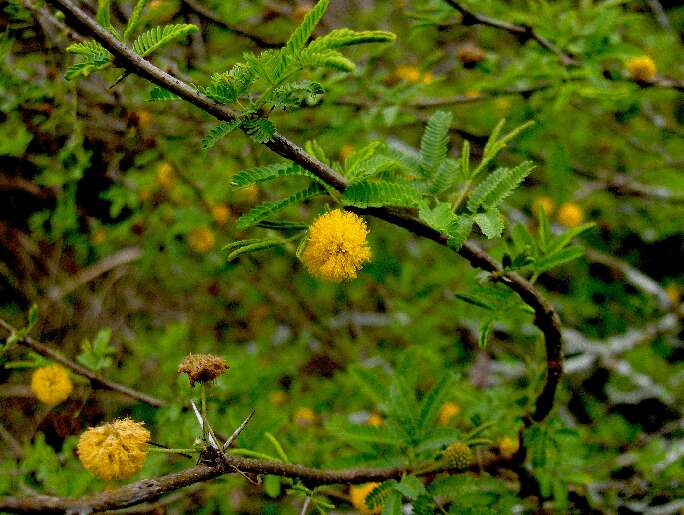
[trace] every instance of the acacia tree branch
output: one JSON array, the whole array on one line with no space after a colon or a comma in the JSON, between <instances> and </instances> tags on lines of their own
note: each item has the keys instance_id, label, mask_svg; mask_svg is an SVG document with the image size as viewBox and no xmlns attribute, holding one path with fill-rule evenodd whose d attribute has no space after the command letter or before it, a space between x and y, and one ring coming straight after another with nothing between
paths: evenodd
<instances>
[{"instance_id":1,"label":"acacia tree branch","mask_svg":"<svg viewBox=\"0 0 684 515\"><path fill-rule=\"evenodd\" d=\"M0 497L0 511L9 511L19 513L86 513L117 509L155 500L166 493L194 484L210 480L225 474L237 471L261 475L267 474L302 480L309 487L327 484L356 484L374 481L381 482L388 479L399 479L413 470L405 467L377 468L361 468L337 470L329 470L317 469L294 464L240 457L228 454L225 458L225 462L214 465L200 464L180 471L149 479L144 479L116 489L77 499L51 496L13 497ZM472 465L469 470L478 473L482 468L493 469L507 466L507 459L489 454L480 465ZM430 474L447 471L449 467L445 466L440 468L430 470Z\"/></svg>"},{"instance_id":2,"label":"acacia tree branch","mask_svg":"<svg viewBox=\"0 0 684 515\"><path fill-rule=\"evenodd\" d=\"M535 324L542 332L545 340L547 373L544 385L535 402L534 410L523 417L526 426L543 420L551 411L555 394L562 372L562 341L560 319L554 308L534 287L531 283L517 273L502 273L501 265L475 243L466 242L458 253L468 260L472 266L493 273L492 279L508 286L520 296L535 312ZM129 49L70 0L47 0L63 12L67 18L77 29L91 35L114 55L118 65L171 92L222 121L232 121L238 116L234 110L207 97L185 83L158 68ZM308 154L301 148L277 132L265 145L275 153L303 167L342 193L348 185L347 179L327 165ZM425 237L447 247L448 237L428 226L409 212L388 208L369 208L361 212L384 220L406 229L419 236Z\"/></svg>"},{"instance_id":3,"label":"acacia tree branch","mask_svg":"<svg viewBox=\"0 0 684 515\"><path fill-rule=\"evenodd\" d=\"M167 404L165 401L161 400L100 376L92 370L73 361L57 351L35 340L29 336L17 340L17 343L72 370L75 373L89 379L93 387L115 391L155 407L160 407ZM17 330L11 325L4 320L0 318L0 326L12 334L16 334Z\"/></svg>"},{"instance_id":4,"label":"acacia tree branch","mask_svg":"<svg viewBox=\"0 0 684 515\"><path fill-rule=\"evenodd\" d=\"M494 18L471 10L465 6L458 0L443 0L449 5L456 10L462 15L462 25L473 25L477 24L491 27L511 33L523 42L531 39L535 41L541 46L559 57L562 63L567 66L578 66L581 64L579 60L571 54L563 51L557 47L550 41L541 35L532 27L528 25L519 25L507 21ZM656 77L649 80L632 81L630 78L630 82L636 82L643 87L650 87L671 88L678 91L684 91L684 81L680 81L664 77Z\"/></svg>"}]
</instances>

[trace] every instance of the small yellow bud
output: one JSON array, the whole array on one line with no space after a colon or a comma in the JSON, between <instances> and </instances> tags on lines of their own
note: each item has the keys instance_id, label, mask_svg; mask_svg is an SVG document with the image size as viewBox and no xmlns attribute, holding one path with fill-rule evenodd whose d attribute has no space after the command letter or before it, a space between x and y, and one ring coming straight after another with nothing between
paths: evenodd
<instances>
[{"instance_id":1,"label":"small yellow bud","mask_svg":"<svg viewBox=\"0 0 684 515\"><path fill-rule=\"evenodd\" d=\"M314 424L316 420L316 414L310 408L306 407L301 407L296 410L294 414L293 419L296 425L301 426L308 426Z\"/></svg>"},{"instance_id":2,"label":"small yellow bud","mask_svg":"<svg viewBox=\"0 0 684 515\"><path fill-rule=\"evenodd\" d=\"M191 248L198 253L205 253L211 250L215 244L215 236L212 230L207 227L202 227L191 232L188 237L188 241Z\"/></svg>"},{"instance_id":3,"label":"small yellow bud","mask_svg":"<svg viewBox=\"0 0 684 515\"><path fill-rule=\"evenodd\" d=\"M473 457L472 451L468 445L462 442L455 442L450 445L444 450L443 455L444 457L454 469L463 469L468 468L472 461Z\"/></svg>"},{"instance_id":4,"label":"small yellow bud","mask_svg":"<svg viewBox=\"0 0 684 515\"><path fill-rule=\"evenodd\" d=\"M382 506L378 506L373 509L369 508L365 501L367 497L374 489L380 485L381 483L373 482L360 485L354 485L350 486L350 495L351 503L360 513L367 514L377 514L382 512Z\"/></svg>"},{"instance_id":5,"label":"small yellow bud","mask_svg":"<svg viewBox=\"0 0 684 515\"><path fill-rule=\"evenodd\" d=\"M157 183L163 188L169 190L173 188L175 184L175 180L173 168L171 164L165 161L160 163L157 169L156 175Z\"/></svg>"},{"instance_id":6,"label":"small yellow bud","mask_svg":"<svg viewBox=\"0 0 684 515\"><path fill-rule=\"evenodd\" d=\"M676 305L680 303L681 299L681 291L676 284L671 284L664 288L666 294L672 303Z\"/></svg>"},{"instance_id":7,"label":"small yellow bud","mask_svg":"<svg viewBox=\"0 0 684 515\"><path fill-rule=\"evenodd\" d=\"M105 480L118 479L126 479L142 468L146 457L150 432L144 428L144 423L125 418L93 428L87 429L81 436L77 445L77 452L79 459L85 468Z\"/></svg>"},{"instance_id":8,"label":"small yellow bud","mask_svg":"<svg viewBox=\"0 0 684 515\"><path fill-rule=\"evenodd\" d=\"M509 456L514 454L518 450L519 444L518 440L511 438L508 436L504 436L499 442L499 448L502 454Z\"/></svg>"},{"instance_id":9,"label":"small yellow bud","mask_svg":"<svg viewBox=\"0 0 684 515\"><path fill-rule=\"evenodd\" d=\"M578 227L584 220L584 214L582 209L576 204L568 201L560 206L556 215L558 222L562 225L568 228Z\"/></svg>"},{"instance_id":10,"label":"small yellow bud","mask_svg":"<svg viewBox=\"0 0 684 515\"><path fill-rule=\"evenodd\" d=\"M36 369L32 374L31 389L38 400L49 405L56 405L61 403L67 399L73 390L73 386L68 372L61 366L55 364Z\"/></svg>"},{"instance_id":11,"label":"small yellow bud","mask_svg":"<svg viewBox=\"0 0 684 515\"><path fill-rule=\"evenodd\" d=\"M224 225L229 219L231 214L229 207L224 204L219 204L211 207L211 213L213 218L216 223L220 225Z\"/></svg>"},{"instance_id":12,"label":"small yellow bud","mask_svg":"<svg viewBox=\"0 0 684 515\"><path fill-rule=\"evenodd\" d=\"M476 98L480 97L481 93L477 90L472 89L467 91L466 90L465 96L469 98Z\"/></svg>"},{"instance_id":13,"label":"small yellow bud","mask_svg":"<svg viewBox=\"0 0 684 515\"><path fill-rule=\"evenodd\" d=\"M224 373L229 367L228 363L221 357L209 354L188 354L179 365L177 371L178 374L184 373L188 375L192 387L196 382L205 383L210 382Z\"/></svg>"},{"instance_id":14,"label":"small yellow bud","mask_svg":"<svg viewBox=\"0 0 684 515\"><path fill-rule=\"evenodd\" d=\"M633 57L627 61L627 70L631 78L636 81L650 81L656 76L656 65L652 58L648 56Z\"/></svg>"},{"instance_id":15,"label":"small yellow bud","mask_svg":"<svg viewBox=\"0 0 684 515\"><path fill-rule=\"evenodd\" d=\"M422 78L422 83L428 85L433 83L434 81L434 77L432 73L428 71L426 72L425 72Z\"/></svg>"},{"instance_id":16,"label":"small yellow bud","mask_svg":"<svg viewBox=\"0 0 684 515\"><path fill-rule=\"evenodd\" d=\"M341 147L339 155L342 162L346 161L349 156L353 153L354 149L354 145L350 144L345 144Z\"/></svg>"},{"instance_id":17,"label":"small yellow bud","mask_svg":"<svg viewBox=\"0 0 684 515\"><path fill-rule=\"evenodd\" d=\"M371 259L371 252L368 246L366 238L368 232L365 221L352 212L336 209L318 217L309 228L308 240L301 258L310 273L315 276L334 282L340 282L351 279L356 278L358 270Z\"/></svg>"},{"instance_id":18,"label":"small yellow bud","mask_svg":"<svg viewBox=\"0 0 684 515\"><path fill-rule=\"evenodd\" d=\"M548 217L552 214L555 207L553 200L547 196L538 196L533 200L532 205L533 214L536 215L539 211L540 206Z\"/></svg>"},{"instance_id":19,"label":"small yellow bud","mask_svg":"<svg viewBox=\"0 0 684 515\"><path fill-rule=\"evenodd\" d=\"M448 425L451 419L459 414L461 410L459 405L452 402L447 402L442 405L439 411L438 416L438 421L440 425L444 426Z\"/></svg>"},{"instance_id":20,"label":"small yellow bud","mask_svg":"<svg viewBox=\"0 0 684 515\"><path fill-rule=\"evenodd\" d=\"M373 414L370 414L367 420L367 424L373 427L379 427L383 425L384 423L383 417L376 413L371 413Z\"/></svg>"}]
</instances>

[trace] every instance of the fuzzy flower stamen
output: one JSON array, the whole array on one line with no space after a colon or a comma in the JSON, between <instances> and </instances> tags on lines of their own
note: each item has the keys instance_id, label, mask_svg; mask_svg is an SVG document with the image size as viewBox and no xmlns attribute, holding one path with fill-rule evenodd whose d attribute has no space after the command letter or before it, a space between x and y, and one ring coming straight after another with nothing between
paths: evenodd
<instances>
[{"instance_id":1,"label":"fuzzy flower stamen","mask_svg":"<svg viewBox=\"0 0 684 515\"><path fill-rule=\"evenodd\" d=\"M64 368L55 364L36 369L33 373L31 383L31 389L38 400L49 405L56 405L61 403L67 399L73 390L73 386L68 373Z\"/></svg>"}]
</instances>

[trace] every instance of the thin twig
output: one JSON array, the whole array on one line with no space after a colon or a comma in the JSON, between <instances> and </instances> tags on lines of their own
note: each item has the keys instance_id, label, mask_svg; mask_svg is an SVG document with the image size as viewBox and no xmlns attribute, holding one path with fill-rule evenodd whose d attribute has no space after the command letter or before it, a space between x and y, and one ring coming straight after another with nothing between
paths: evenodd
<instances>
[{"instance_id":1,"label":"thin twig","mask_svg":"<svg viewBox=\"0 0 684 515\"><path fill-rule=\"evenodd\" d=\"M24 338L20 338L17 343L34 351L39 354L65 366L75 373L89 379L94 388L100 388L115 391L137 400L155 407L160 407L166 405L166 402L100 376L92 370L77 363L66 357L57 351L35 340L28 335ZM17 333L16 329L4 320L0 318L0 326L12 334Z\"/></svg>"}]
</instances>

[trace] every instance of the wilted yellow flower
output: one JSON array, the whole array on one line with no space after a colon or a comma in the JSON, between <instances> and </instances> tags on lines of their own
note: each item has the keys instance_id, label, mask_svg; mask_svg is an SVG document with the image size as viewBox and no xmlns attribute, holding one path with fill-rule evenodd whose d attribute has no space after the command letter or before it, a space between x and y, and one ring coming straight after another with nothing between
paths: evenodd
<instances>
[{"instance_id":1,"label":"wilted yellow flower","mask_svg":"<svg viewBox=\"0 0 684 515\"><path fill-rule=\"evenodd\" d=\"M224 373L229 367L228 363L221 357L210 354L188 354L179 365L177 371L178 374L184 373L188 375L192 387L196 382L205 383L210 382Z\"/></svg>"},{"instance_id":2,"label":"wilted yellow flower","mask_svg":"<svg viewBox=\"0 0 684 515\"><path fill-rule=\"evenodd\" d=\"M556 215L558 222L562 225L568 228L572 228L580 225L584 219L584 214L582 209L576 204L568 201L560 206Z\"/></svg>"},{"instance_id":3,"label":"wilted yellow flower","mask_svg":"<svg viewBox=\"0 0 684 515\"><path fill-rule=\"evenodd\" d=\"M354 149L354 145L350 144L344 144L341 148L339 153L341 161L345 162L347 158L353 153Z\"/></svg>"},{"instance_id":4,"label":"wilted yellow flower","mask_svg":"<svg viewBox=\"0 0 684 515\"><path fill-rule=\"evenodd\" d=\"M157 183L163 188L169 190L173 188L175 184L174 172L172 165L168 162L164 161L165 162L160 163L157 169L156 175Z\"/></svg>"},{"instance_id":5,"label":"wilted yellow flower","mask_svg":"<svg viewBox=\"0 0 684 515\"><path fill-rule=\"evenodd\" d=\"M308 240L302 256L302 261L312 275L335 282L339 282L355 278L362 265L371 260L371 252L366 240L368 232L365 221L355 214L340 209L336 209L318 217L309 228Z\"/></svg>"},{"instance_id":6,"label":"wilted yellow flower","mask_svg":"<svg viewBox=\"0 0 684 515\"><path fill-rule=\"evenodd\" d=\"M444 451L443 456L454 469L464 469L468 467L472 461L473 457L472 451L468 445L462 442L455 442L448 446Z\"/></svg>"},{"instance_id":7,"label":"wilted yellow flower","mask_svg":"<svg viewBox=\"0 0 684 515\"><path fill-rule=\"evenodd\" d=\"M438 421L440 425L444 426L448 425L450 421L453 417L458 415L461 411L460 406L452 402L445 402L442 406L439 411L438 416Z\"/></svg>"},{"instance_id":8,"label":"wilted yellow flower","mask_svg":"<svg viewBox=\"0 0 684 515\"><path fill-rule=\"evenodd\" d=\"M373 482L360 485L352 485L350 488L350 495L351 503L360 513L369 514L374 514L381 513L382 509L382 505L373 509L369 508L366 503L366 498L374 489L380 485L381 483Z\"/></svg>"},{"instance_id":9,"label":"wilted yellow flower","mask_svg":"<svg viewBox=\"0 0 684 515\"><path fill-rule=\"evenodd\" d=\"M368 418L367 420L367 424L373 427L379 427L383 425L384 423L382 416L377 413L371 413Z\"/></svg>"},{"instance_id":10,"label":"wilted yellow flower","mask_svg":"<svg viewBox=\"0 0 684 515\"><path fill-rule=\"evenodd\" d=\"M269 401L275 406L281 406L285 403L287 399L287 395L284 391L280 390L276 390L269 393Z\"/></svg>"},{"instance_id":11,"label":"wilted yellow flower","mask_svg":"<svg viewBox=\"0 0 684 515\"><path fill-rule=\"evenodd\" d=\"M211 250L215 244L215 236L212 230L207 227L202 227L191 232L188 237L188 242L192 249L198 253L205 253Z\"/></svg>"},{"instance_id":12,"label":"wilted yellow flower","mask_svg":"<svg viewBox=\"0 0 684 515\"><path fill-rule=\"evenodd\" d=\"M499 448L502 454L507 455L512 455L518 450L519 444L517 439L510 438L509 436L504 436L499 442Z\"/></svg>"},{"instance_id":13,"label":"wilted yellow flower","mask_svg":"<svg viewBox=\"0 0 684 515\"><path fill-rule=\"evenodd\" d=\"M229 207L224 204L217 204L211 208L211 213L213 218L218 225L223 225L227 222L230 217L231 213Z\"/></svg>"},{"instance_id":14,"label":"wilted yellow flower","mask_svg":"<svg viewBox=\"0 0 684 515\"><path fill-rule=\"evenodd\" d=\"M544 212L548 217L554 211L555 205L553 201L550 197L546 196L538 196L533 200L532 205L533 214L538 214L540 206L544 211Z\"/></svg>"},{"instance_id":15,"label":"wilted yellow flower","mask_svg":"<svg viewBox=\"0 0 684 515\"><path fill-rule=\"evenodd\" d=\"M306 407L301 407L296 410L294 414L293 419L296 424L300 426L305 426L312 425L316 420L316 416L314 412L310 408Z\"/></svg>"},{"instance_id":16,"label":"wilted yellow flower","mask_svg":"<svg viewBox=\"0 0 684 515\"><path fill-rule=\"evenodd\" d=\"M126 479L142 468L147 454L148 441L150 437L150 432L144 428L144 423L126 418L92 428L87 429L81 436L77 445L77 452L80 460L85 468L105 480L118 479Z\"/></svg>"},{"instance_id":17,"label":"wilted yellow flower","mask_svg":"<svg viewBox=\"0 0 684 515\"><path fill-rule=\"evenodd\" d=\"M39 368L33 372L31 384L31 389L38 400L49 405L55 405L59 404L68 398L72 391L73 387L69 374L63 367L55 364Z\"/></svg>"},{"instance_id":18,"label":"wilted yellow flower","mask_svg":"<svg viewBox=\"0 0 684 515\"><path fill-rule=\"evenodd\" d=\"M653 79L656 74L656 65L652 58L648 56L633 57L627 61L627 69L631 78L637 81L648 81Z\"/></svg>"}]
</instances>

